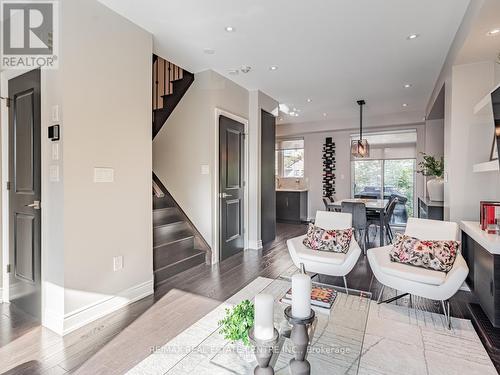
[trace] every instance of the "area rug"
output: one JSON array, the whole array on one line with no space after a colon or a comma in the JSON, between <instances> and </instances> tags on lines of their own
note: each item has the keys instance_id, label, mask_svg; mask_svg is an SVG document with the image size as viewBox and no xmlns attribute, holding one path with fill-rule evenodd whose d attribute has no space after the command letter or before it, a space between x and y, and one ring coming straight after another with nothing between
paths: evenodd
<instances>
[{"instance_id":1,"label":"area rug","mask_svg":"<svg viewBox=\"0 0 500 375\"><path fill-rule=\"evenodd\" d=\"M444 375L448 374L493 375L497 373L470 321L461 319L452 318L452 331L447 329L442 315L405 307L387 304L379 305L373 301L369 305L367 325L359 367L359 374L367 375L434 374ZM218 327L218 321L225 315L225 309L234 305L245 299L251 299L270 284L274 280L259 277L162 347L151 348L151 354L127 373L133 375L168 374L225 374L238 373L228 371L212 364L206 352L197 353L197 348L201 343L206 346L218 348L225 343L217 342L209 342L205 341ZM328 374L347 373L356 373L356 367L342 371L329 371Z\"/></svg>"}]
</instances>

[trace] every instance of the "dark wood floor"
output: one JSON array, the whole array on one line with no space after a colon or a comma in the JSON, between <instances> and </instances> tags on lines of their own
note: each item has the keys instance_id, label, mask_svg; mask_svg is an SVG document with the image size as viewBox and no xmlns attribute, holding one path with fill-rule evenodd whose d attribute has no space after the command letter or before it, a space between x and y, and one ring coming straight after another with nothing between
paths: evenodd
<instances>
[{"instance_id":1,"label":"dark wood floor","mask_svg":"<svg viewBox=\"0 0 500 375\"><path fill-rule=\"evenodd\" d=\"M306 229L304 225L278 224L277 239L260 251L245 251L214 266L201 265L175 276L162 285L153 295L128 306L62 338L42 327L21 312L6 304L1 305L0 336L0 373L13 374L63 374L68 373L91 374L122 374L134 366L151 353L151 347L163 345L243 287L259 276L275 278L293 265L286 249L286 240L304 233ZM367 259L363 255L354 269L347 277L348 287L371 292L376 299L381 286L372 275ZM472 298L470 293L461 291L451 300L452 314L456 317L470 319L467 304ZM413 301L414 307L433 312L441 312L439 303L414 297ZM320 281L336 285L343 285L342 278L322 276ZM397 292L386 288L384 298L393 297ZM405 305L409 303L407 297L394 303Z\"/></svg>"}]
</instances>

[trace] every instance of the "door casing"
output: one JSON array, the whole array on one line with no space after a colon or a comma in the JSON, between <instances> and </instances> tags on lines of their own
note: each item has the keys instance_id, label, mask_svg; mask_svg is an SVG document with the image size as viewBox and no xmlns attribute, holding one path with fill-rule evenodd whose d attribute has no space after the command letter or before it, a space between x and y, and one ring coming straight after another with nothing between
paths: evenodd
<instances>
[{"instance_id":1,"label":"door casing","mask_svg":"<svg viewBox=\"0 0 500 375\"><path fill-rule=\"evenodd\" d=\"M248 128L248 120L242 117L223 110L219 108L215 108L214 125L214 152L212 156L213 163L212 163L214 172L212 182L212 201L213 223L212 240L213 244L212 259L212 264L217 264L220 260L220 216L219 193L219 167L218 163L219 153L219 118L221 115L244 124L244 179L245 183L244 196L244 249L248 249L249 197L248 189L249 169L249 151Z\"/></svg>"}]
</instances>

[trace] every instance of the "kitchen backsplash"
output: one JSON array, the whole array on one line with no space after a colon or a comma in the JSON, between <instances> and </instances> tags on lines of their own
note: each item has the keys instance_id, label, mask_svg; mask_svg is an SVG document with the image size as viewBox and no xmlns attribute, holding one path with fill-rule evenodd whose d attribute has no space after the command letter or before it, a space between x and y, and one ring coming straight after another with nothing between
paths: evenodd
<instances>
[{"instance_id":1,"label":"kitchen backsplash","mask_svg":"<svg viewBox=\"0 0 500 375\"><path fill-rule=\"evenodd\" d=\"M276 181L276 189L307 189L309 184L308 183L308 178L283 178L285 177L278 178L277 176Z\"/></svg>"}]
</instances>

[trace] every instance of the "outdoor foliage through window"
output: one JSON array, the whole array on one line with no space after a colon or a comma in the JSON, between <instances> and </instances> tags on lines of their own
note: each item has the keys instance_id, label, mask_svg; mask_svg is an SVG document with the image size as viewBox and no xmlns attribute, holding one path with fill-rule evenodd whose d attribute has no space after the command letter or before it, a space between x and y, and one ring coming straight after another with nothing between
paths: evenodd
<instances>
[{"instance_id":1,"label":"outdoor foliage through window","mask_svg":"<svg viewBox=\"0 0 500 375\"><path fill-rule=\"evenodd\" d=\"M286 177L299 178L304 176L304 143L303 139L298 139L296 140L287 140L279 141L276 146L276 175L280 177Z\"/></svg>"}]
</instances>

